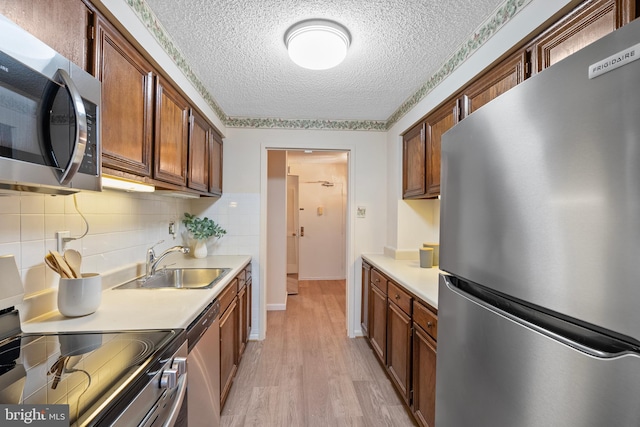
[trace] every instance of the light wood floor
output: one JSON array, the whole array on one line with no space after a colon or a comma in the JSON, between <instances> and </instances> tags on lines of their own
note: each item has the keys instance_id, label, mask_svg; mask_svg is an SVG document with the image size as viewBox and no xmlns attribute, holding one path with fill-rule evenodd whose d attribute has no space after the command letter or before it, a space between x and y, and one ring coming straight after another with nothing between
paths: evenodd
<instances>
[{"instance_id":1,"label":"light wood floor","mask_svg":"<svg viewBox=\"0 0 640 427\"><path fill-rule=\"evenodd\" d=\"M287 311L270 311L267 315L267 338L263 341L253 341L248 344L228 398L222 411L222 426L411 426L415 425L403 406L385 373L364 338L349 339L346 335L345 310L345 281L300 281L299 294L288 296Z\"/></svg>"}]
</instances>

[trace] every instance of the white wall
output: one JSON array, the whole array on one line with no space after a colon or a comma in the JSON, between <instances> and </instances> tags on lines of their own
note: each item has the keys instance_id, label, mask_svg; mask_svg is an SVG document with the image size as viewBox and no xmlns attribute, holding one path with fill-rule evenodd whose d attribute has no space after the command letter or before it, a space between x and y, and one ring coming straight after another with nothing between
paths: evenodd
<instances>
[{"instance_id":1,"label":"white wall","mask_svg":"<svg viewBox=\"0 0 640 427\"><path fill-rule=\"evenodd\" d=\"M287 291L286 286L286 210L287 170L286 151L272 150L268 152L267 171L267 258L265 263L267 267L267 282L270 286L266 289L267 310L286 310Z\"/></svg>"},{"instance_id":2,"label":"white wall","mask_svg":"<svg viewBox=\"0 0 640 427\"><path fill-rule=\"evenodd\" d=\"M439 239L439 200L402 201L402 139L401 134L485 69L505 55L514 47L569 4L576 4L577 0L533 0L458 68L393 126L387 133L386 155L388 162L388 176L387 189L388 197L385 253L403 258L412 253L416 253L420 242Z\"/></svg>"}]
</instances>

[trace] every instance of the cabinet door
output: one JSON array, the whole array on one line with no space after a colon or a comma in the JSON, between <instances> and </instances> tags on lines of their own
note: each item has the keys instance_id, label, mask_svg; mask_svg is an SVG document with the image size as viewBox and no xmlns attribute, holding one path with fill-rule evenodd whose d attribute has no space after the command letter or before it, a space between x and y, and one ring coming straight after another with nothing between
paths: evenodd
<instances>
[{"instance_id":1,"label":"cabinet door","mask_svg":"<svg viewBox=\"0 0 640 427\"><path fill-rule=\"evenodd\" d=\"M525 79L525 71L527 60L525 51L521 50L489 71L465 89L462 101L462 109L461 116L464 118L490 101L514 87Z\"/></svg>"},{"instance_id":2,"label":"cabinet door","mask_svg":"<svg viewBox=\"0 0 640 427\"><path fill-rule=\"evenodd\" d=\"M154 160L155 170L154 178L160 180L183 186L186 184L189 106L186 100L162 77L158 76L156 87L155 118Z\"/></svg>"},{"instance_id":3,"label":"cabinet door","mask_svg":"<svg viewBox=\"0 0 640 427\"><path fill-rule=\"evenodd\" d=\"M436 374L436 342L418 326L414 323L413 344L413 383L412 410L416 419L421 426L426 427L434 427L435 423L435 396Z\"/></svg>"},{"instance_id":4,"label":"cabinet door","mask_svg":"<svg viewBox=\"0 0 640 427\"><path fill-rule=\"evenodd\" d=\"M222 316L220 322L220 389L221 409L225 402L237 369L238 311L238 299L235 297Z\"/></svg>"},{"instance_id":5,"label":"cabinet door","mask_svg":"<svg viewBox=\"0 0 640 427\"><path fill-rule=\"evenodd\" d=\"M252 324L252 279L248 277L246 286L247 292L246 300L247 298L246 317L247 318L246 325L246 340L248 341L250 335Z\"/></svg>"},{"instance_id":6,"label":"cabinet door","mask_svg":"<svg viewBox=\"0 0 640 427\"><path fill-rule=\"evenodd\" d=\"M364 261L362 262L361 295L361 325L362 331L364 336L368 337L369 311L369 294L371 275L371 266Z\"/></svg>"},{"instance_id":7,"label":"cabinet door","mask_svg":"<svg viewBox=\"0 0 640 427\"><path fill-rule=\"evenodd\" d=\"M409 404L410 397L411 363L411 318L405 313L395 304L389 301L388 305L387 316L388 327L387 332L387 367L391 378L404 400Z\"/></svg>"},{"instance_id":8,"label":"cabinet door","mask_svg":"<svg viewBox=\"0 0 640 427\"><path fill-rule=\"evenodd\" d=\"M212 144L210 160L211 164L210 171L210 176L209 189L210 193L221 196L222 192L223 162L223 143L222 138L215 130L212 134Z\"/></svg>"},{"instance_id":9,"label":"cabinet door","mask_svg":"<svg viewBox=\"0 0 640 427\"><path fill-rule=\"evenodd\" d=\"M421 197L425 195L426 191L426 150L424 124L420 123L408 131L403 137L403 198Z\"/></svg>"},{"instance_id":10,"label":"cabinet door","mask_svg":"<svg viewBox=\"0 0 640 427\"><path fill-rule=\"evenodd\" d=\"M635 0L587 0L564 18L547 30L532 43L531 56L533 67L533 72L539 72L552 65L627 23L635 17Z\"/></svg>"},{"instance_id":11,"label":"cabinet door","mask_svg":"<svg viewBox=\"0 0 640 427\"><path fill-rule=\"evenodd\" d=\"M57 0L53 1L31 0L2 0L0 4L0 14L4 15L15 23L82 68L90 72L92 68L91 58L93 50L93 40L88 37L93 33L92 28L94 18L93 13L82 0Z\"/></svg>"},{"instance_id":12,"label":"cabinet door","mask_svg":"<svg viewBox=\"0 0 640 427\"><path fill-rule=\"evenodd\" d=\"M96 75L102 83L102 157L104 166L143 176L151 176L151 166L153 127L153 67L113 28L99 16L96 25L97 30Z\"/></svg>"},{"instance_id":13,"label":"cabinet door","mask_svg":"<svg viewBox=\"0 0 640 427\"><path fill-rule=\"evenodd\" d=\"M246 347L247 339L247 288L245 284L238 292L238 306L239 304L238 313L238 359L237 363L238 365Z\"/></svg>"},{"instance_id":14,"label":"cabinet door","mask_svg":"<svg viewBox=\"0 0 640 427\"><path fill-rule=\"evenodd\" d=\"M458 109L457 100L453 100L446 103L425 119L425 132L427 152L426 175L426 197L437 197L440 193L441 138L443 134L457 123L458 113Z\"/></svg>"},{"instance_id":15,"label":"cabinet door","mask_svg":"<svg viewBox=\"0 0 640 427\"><path fill-rule=\"evenodd\" d=\"M375 286L371 286L369 296L370 313L369 326L369 340L374 352L382 363L386 365L386 339L387 323L386 319L387 311L387 296Z\"/></svg>"},{"instance_id":16,"label":"cabinet door","mask_svg":"<svg viewBox=\"0 0 640 427\"><path fill-rule=\"evenodd\" d=\"M188 170L188 187L199 191L208 192L209 188L209 171L210 163L209 161L211 130L209 125L203 117L192 111L190 118L189 145L189 150L188 155L189 159Z\"/></svg>"}]
</instances>

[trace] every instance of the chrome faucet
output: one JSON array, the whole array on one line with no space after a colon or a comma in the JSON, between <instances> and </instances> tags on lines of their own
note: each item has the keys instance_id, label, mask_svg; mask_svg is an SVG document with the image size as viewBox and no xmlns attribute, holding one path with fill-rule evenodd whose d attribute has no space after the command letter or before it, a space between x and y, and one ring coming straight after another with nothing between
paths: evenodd
<instances>
[{"instance_id":1,"label":"chrome faucet","mask_svg":"<svg viewBox=\"0 0 640 427\"><path fill-rule=\"evenodd\" d=\"M164 258L171 253L176 252L180 252L186 254L190 252L189 248L182 246L175 246L170 248L166 250L157 257L153 248L159 244L164 242L164 240L161 240L154 245L148 249L147 253L146 262L146 274L145 279L152 277L156 272L157 267L160 261Z\"/></svg>"}]
</instances>

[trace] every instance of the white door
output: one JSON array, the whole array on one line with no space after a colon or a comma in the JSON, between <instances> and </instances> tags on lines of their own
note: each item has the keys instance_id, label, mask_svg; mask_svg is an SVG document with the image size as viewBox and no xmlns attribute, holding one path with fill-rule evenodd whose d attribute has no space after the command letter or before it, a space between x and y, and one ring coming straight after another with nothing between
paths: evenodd
<instances>
[{"instance_id":1,"label":"white door","mask_svg":"<svg viewBox=\"0 0 640 427\"><path fill-rule=\"evenodd\" d=\"M294 175L288 175L287 178L287 260L287 294L298 294L299 255L299 187L299 177Z\"/></svg>"},{"instance_id":2,"label":"white door","mask_svg":"<svg viewBox=\"0 0 640 427\"><path fill-rule=\"evenodd\" d=\"M299 275L301 280L339 280L344 279L346 274L345 261L345 248L346 244L345 225L345 209L346 203L342 183L315 182L309 183L303 183L299 184L300 232L300 260Z\"/></svg>"}]
</instances>

